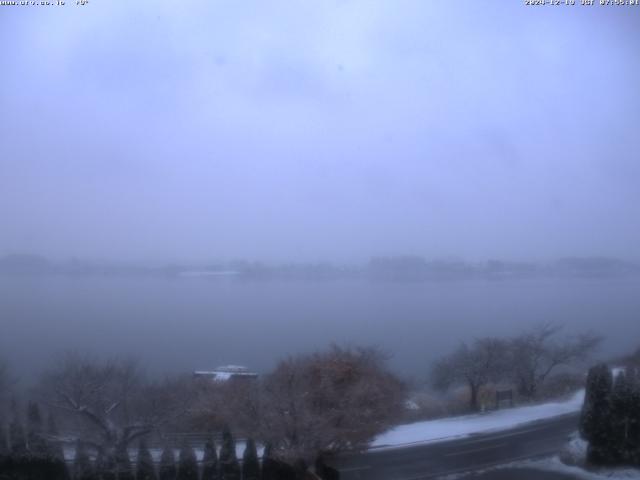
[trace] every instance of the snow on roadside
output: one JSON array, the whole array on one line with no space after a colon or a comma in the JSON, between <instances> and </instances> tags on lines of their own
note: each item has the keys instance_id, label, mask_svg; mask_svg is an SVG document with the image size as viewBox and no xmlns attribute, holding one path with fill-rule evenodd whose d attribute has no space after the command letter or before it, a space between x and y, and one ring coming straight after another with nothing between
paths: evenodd
<instances>
[{"instance_id":1,"label":"snow on roadside","mask_svg":"<svg viewBox=\"0 0 640 480\"><path fill-rule=\"evenodd\" d=\"M608 469L589 471L579 467L567 465L560 460L558 456L554 457L523 463L523 467L552 472L563 473L574 476L579 479L584 480L602 480L606 479L615 480L640 480L640 470L630 468Z\"/></svg>"},{"instance_id":2,"label":"snow on roadside","mask_svg":"<svg viewBox=\"0 0 640 480\"><path fill-rule=\"evenodd\" d=\"M589 471L579 467L566 465L560 460L558 456L554 456L536 460L527 460L514 462L480 470L460 473L438 477L438 480L458 480L497 470L536 470L553 473L564 474L580 480L640 480L640 470L631 468L605 469Z\"/></svg>"},{"instance_id":3,"label":"snow on roadside","mask_svg":"<svg viewBox=\"0 0 640 480\"><path fill-rule=\"evenodd\" d=\"M563 463L557 455L552 457L536 460L532 460L517 462L496 468L525 468L570 475L581 480L640 480L640 470L631 468L610 468L590 471L576 466L570 466Z\"/></svg>"},{"instance_id":4,"label":"snow on roadside","mask_svg":"<svg viewBox=\"0 0 640 480\"><path fill-rule=\"evenodd\" d=\"M401 425L391 429L375 438L370 447L375 449L388 448L446 440L468 436L473 434L497 431L507 429L527 423L576 412L581 409L584 397L584 390L580 390L566 401L500 410L482 414L446 418Z\"/></svg>"},{"instance_id":5,"label":"snow on roadside","mask_svg":"<svg viewBox=\"0 0 640 480\"><path fill-rule=\"evenodd\" d=\"M560 451L558 455L560 460L566 465L575 466L583 466L586 462L586 458L588 446L588 442L581 438L578 431L576 431L569 435L567 443L564 446Z\"/></svg>"}]
</instances>

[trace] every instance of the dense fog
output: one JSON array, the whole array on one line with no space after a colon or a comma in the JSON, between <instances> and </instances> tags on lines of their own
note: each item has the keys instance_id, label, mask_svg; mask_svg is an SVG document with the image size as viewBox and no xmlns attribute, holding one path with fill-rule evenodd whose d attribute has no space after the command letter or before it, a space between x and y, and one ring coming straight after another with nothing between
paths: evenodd
<instances>
[{"instance_id":1,"label":"dense fog","mask_svg":"<svg viewBox=\"0 0 640 480\"><path fill-rule=\"evenodd\" d=\"M601 357L637 347L640 330L640 253L639 72L640 10L614 7L526 7L520 2L329 1L317 2L138 2L92 0L85 6L1 7L0 24L2 86L0 96L0 352L16 374L30 379L59 351L70 349L139 357L150 372L179 372L237 362L262 373L286 355L336 343L379 345L393 356L391 366L402 374L423 380L431 360L476 335L511 335L539 322L564 323L568 334L589 329L605 335ZM379 259L410 259L388 275L375 275ZM431 261L445 262L435 275Z\"/></svg>"},{"instance_id":2,"label":"dense fog","mask_svg":"<svg viewBox=\"0 0 640 480\"><path fill-rule=\"evenodd\" d=\"M605 358L636 348L640 327L636 314L640 309L640 278L556 278L406 282L376 282L363 280L307 281L250 281L194 278L48 277L1 278L0 306L6 327L2 340L2 352L14 361L13 369L28 377L46 366L55 354L67 349L88 350L104 355L134 355L151 373L180 373L232 363L246 365L259 372L269 371L277 361L288 355L325 347L332 342L362 345L377 345L393 356L390 363L398 373L424 382L431 362L464 341L488 335L510 336L545 321L564 324L566 335L590 329L606 336L598 355Z\"/></svg>"}]
</instances>

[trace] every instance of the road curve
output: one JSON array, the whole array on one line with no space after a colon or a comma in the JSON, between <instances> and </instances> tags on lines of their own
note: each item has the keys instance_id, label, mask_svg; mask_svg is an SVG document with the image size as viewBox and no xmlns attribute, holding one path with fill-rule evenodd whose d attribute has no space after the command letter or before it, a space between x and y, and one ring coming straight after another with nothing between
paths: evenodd
<instances>
[{"instance_id":1,"label":"road curve","mask_svg":"<svg viewBox=\"0 0 640 480\"><path fill-rule=\"evenodd\" d=\"M557 452L567 440L568 435L577 429L579 414L573 413L544 420L529 423L507 430L491 433L473 435L461 439L386 449L373 450L357 455L346 455L335 459L332 463L341 472L340 480L415 480L430 479L459 472L476 470L519 460L549 455Z\"/></svg>"}]
</instances>

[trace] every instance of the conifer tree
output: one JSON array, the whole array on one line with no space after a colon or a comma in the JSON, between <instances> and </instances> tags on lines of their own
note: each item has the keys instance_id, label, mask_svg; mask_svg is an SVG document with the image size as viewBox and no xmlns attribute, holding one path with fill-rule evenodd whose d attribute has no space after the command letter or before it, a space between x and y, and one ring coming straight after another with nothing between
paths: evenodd
<instances>
[{"instance_id":1,"label":"conifer tree","mask_svg":"<svg viewBox=\"0 0 640 480\"><path fill-rule=\"evenodd\" d=\"M629 415L629 446L629 460L632 465L640 466L640 370L636 368L628 368L628 376L631 386L631 405Z\"/></svg>"},{"instance_id":2,"label":"conifer tree","mask_svg":"<svg viewBox=\"0 0 640 480\"><path fill-rule=\"evenodd\" d=\"M4 418L0 417L0 459L8 456L9 452L8 440L7 433L4 422Z\"/></svg>"},{"instance_id":3,"label":"conifer tree","mask_svg":"<svg viewBox=\"0 0 640 480\"><path fill-rule=\"evenodd\" d=\"M17 403L14 399L12 402L12 418L9 427L9 438L10 452L12 456L24 456L27 452L26 437L18 409Z\"/></svg>"},{"instance_id":4,"label":"conifer tree","mask_svg":"<svg viewBox=\"0 0 640 480\"><path fill-rule=\"evenodd\" d=\"M252 438L248 438L245 447L243 455L242 470L242 480L260 480L260 467L255 443Z\"/></svg>"},{"instance_id":5,"label":"conifer tree","mask_svg":"<svg viewBox=\"0 0 640 480\"><path fill-rule=\"evenodd\" d=\"M137 459L136 474L136 480L157 480L153 459L145 441L141 440L139 444Z\"/></svg>"},{"instance_id":6,"label":"conifer tree","mask_svg":"<svg viewBox=\"0 0 640 480\"><path fill-rule=\"evenodd\" d=\"M198 470L197 459L194 451L189 442L185 439L182 444L179 455L178 468L177 476L178 480L198 480Z\"/></svg>"},{"instance_id":7,"label":"conifer tree","mask_svg":"<svg viewBox=\"0 0 640 480\"><path fill-rule=\"evenodd\" d=\"M240 480L241 474L240 468L236 454L235 447L235 442L229 429L225 427L222 434L222 445L220 453L220 464L221 480Z\"/></svg>"},{"instance_id":8,"label":"conifer tree","mask_svg":"<svg viewBox=\"0 0 640 480\"><path fill-rule=\"evenodd\" d=\"M585 397L580 420L580 432L584 439L589 442L587 457L588 461L593 464L603 464L610 463L610 452L608 443L612 437L610 405L612 386L612 376L609 367L605 364L595 365L590 369L587 378Z\"/></svg>"},{"instance_id":9,"label":"conifer tree","mask_svg":"<svg viewBox=\"0 0 640 480\"><path fill-rule=\"evenodd\" d=\"M105 475L106 471L106 465L105 456L102 448L99 448L94 462L94 469L98 478L102 480Z\"/></svg>"},{"instance_id":10,"label":"conifer tree","mask_svg":"<svg viewBox=\"0 0 640 480\"><path fill-rule=\"evenodd\" d=\"M614 382L611 398L611 416L610 420L611 434L608 444L609 458L611 463L617 464L628 463L631 459L631 453L634 448L630 438L631 420L631 416L633 408L633 392L631 384L625 372L620 372L617 376Z\"/></svg>"},{"instance_id":11,"label":"conifer tree","mask_svg":"<svg viewBox=\"0 0 640 480\"><path fill-rule=\"evenodd\" d=\"M47 450L54 461L56 465L55 472L51 476L51 480L68 480L70 476L68 467L64 457L64 451L60 442L55 439L59 434L55 420L51 412L48 417L46 433L48 434L49 438L47 442Z\"/></svg>"},{"instance_id":12,"label":"conifer tree","mask_svg":"<svg viewBox=\"0 0 640 480\"><path fill-rule=\"evenodd\" d=\"M176 480L177 468L176 469L175 456L173 450L170 446L166 445L162 452L160 462L158 476L159 480Z\"/></svg>"},{"instance_id":13,"label":"conifer tree","mask_svg":"<svg viewBox=\"0 0 640 480\"><path fill-rule=\"evenodd\" d=\"M44 432L42 417L37 403L30 402L28 406L27 415L27 439L29 452L33 455L43 458L51 456L50 455L47 442L43 436Z\"/></svg>"},{"instance_id":14,"label":"conifer tree","mask_svg":"<svg viewBox=\"0 0 640 480\"><path fill-rule=\"evenodd\" d=\"M219 476L218 461L216 449L214 440L210 437L205 444L204 451L202 473L202 480L219 480Z\"/></svg>"},{"instance_id":15,"label":"conifer tree","mask_svg":"<svg viewBox=\"0 0 640 480\"><path fill-rule=\"evenodd\" d=\"M115 452L115 456L117 472L117 476L118 480L135 480L129 455L126 446L123 446Z\"/></svg>"},{"instance_id":16,"label":"conifer tree","mask_svg":"<svg viewBox=\"0 0 640 480\"><path fill-rule=\"evenodd\" d=\"M74 464L74 474L73 476L74 480L96 480L95 472L88 453L85 446L84 442L78 441L76 445Z\"/></svg>"},{"instance_id":17,"label":"conifer tree","mask_svg":"<svg viewBox=\"0 0 640 480\"><path fill-rule=\"evenodd\" d=\"M46 432L49 438L48 445L48 449L53 457L64 461L64 450L60 442L56 440L59 435L57 424L54 417L52 413L49 413L47 421L47 425Z\"/></svg>"},{"instance_id":18,"label":"conifer tree","mask_svg":"<svg viewBox=\"0 0 640 480\"><path fill-rule=\"evenodd\" d=\"M53 458L52 460L55 466L51 475L48 480L70 480L70 475L67 463L63 460L57 458Z\"/></svg>"},{"instance_id":19,"label":"conifer tree","mask_svg":"<svg viewBox=\"0 0 640 480\"><path fill-rule=\"evenodd\" d=\"M98 476L101 480L116 480L117 476L117 469L116 462L114 454L110 451L104 451L103 449L99 449L95 464L95 468Z\"/></svg>"},{"instance_id":20,"label":"conifer tree","mask_svg":"<svg viewBox=\"0 0 640 480\"><path fill-rule=\"evenodd\" d=\"M292 469L293 477L296 480L304 480L307 476L308 467L307 462L303 459L300 458L296 460Z\"/></svg>"},{"instance_id":21,"label":"conifer tree","mask_svg":"<svg viewBox=\"0 0 640 480\"><path fill-rule=\"evenodd\" d=\"M315 474L323 480L339 480L339 472L335 469L326 464L324 455L320 454L316 459L315 464Z\"/></svg>"},{"instance_id":22,"label":"conifer tree","mask_svg":"<svg viewBox=\"0 0 640 480\"><path fill-rule=\"evenodd\" d=\"M276 461L272 456L272 448L270 444L267 444L264 449L262 459L262 480L278 480L278 465Z\"/></svg>"},{"instance_id":23,"label":"conifer tree","mask_svg":"<svg viewBox=\"0 0 640 480\"><path fill-rule=\"evenodd\" d=\"M6 427L5 429L4 419L0 416L0 478L5 478L10 479L12 475L12 470L15 464L13 458L11 458L8 437Z\"/></svg>"}]
</instances>

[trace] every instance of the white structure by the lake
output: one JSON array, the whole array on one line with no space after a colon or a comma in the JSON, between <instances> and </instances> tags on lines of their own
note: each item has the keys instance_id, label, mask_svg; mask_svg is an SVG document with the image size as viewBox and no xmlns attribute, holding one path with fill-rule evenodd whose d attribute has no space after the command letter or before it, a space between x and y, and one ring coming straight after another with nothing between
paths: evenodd
<instances>
[{"instance_id":1,"label":"white structure by the lake","mask_svg":"<svg viewBox=\"0 0 640 480\"><path fill-rule=\"evenodd\" d=\"M236 365L227 365L218 367L216 369L208 371L198 370L193 372L194 377L201 378L209 378L214 381L227 381L233 379L254 379L258 377L257 373L249 371L247 367Z\"/></svg>"}]
</instances>

